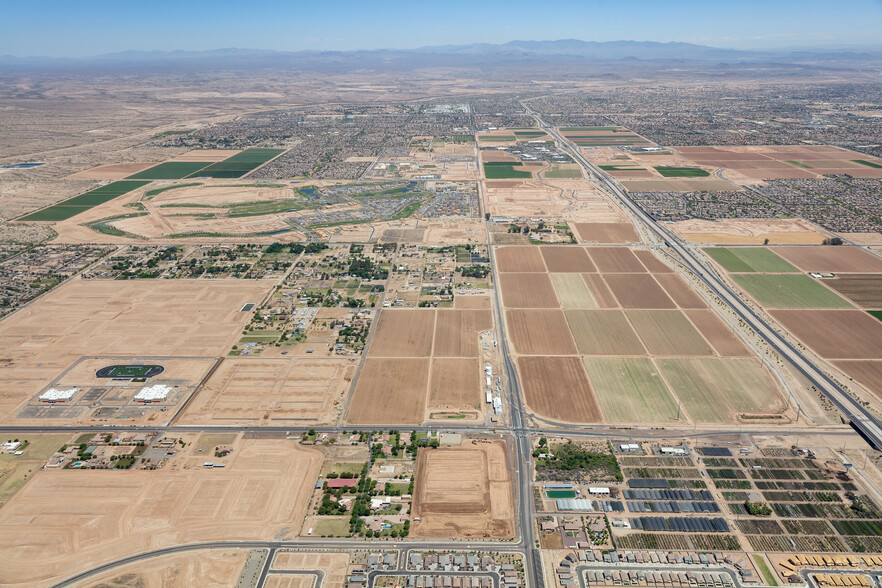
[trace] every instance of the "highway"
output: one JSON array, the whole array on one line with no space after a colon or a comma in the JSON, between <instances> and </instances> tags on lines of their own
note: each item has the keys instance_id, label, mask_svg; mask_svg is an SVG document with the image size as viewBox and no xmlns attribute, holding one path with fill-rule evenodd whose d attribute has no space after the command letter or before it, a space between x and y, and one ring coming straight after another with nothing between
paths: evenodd
<instances>
[{"instance_id":1,"label":"highway","mask_svg":"<svg viewBox=\"0 0 882 588\"><path fill-rule=\"evenodd\" d=\"M799 350L767 323L734 292L713 272L706 267L702 259L686 247L665 227L656 221L632 200L618 184L586 159L579 148L561 135L556 128L545 123L528 104L522 102L528 113L534 117L540 127L553 137L571 157L599 180L614 197L676 253L687 268L695 274L708 288L726 304L777 353L784 358L850 420L852 425L875 450L882 451L882 423L867 409L838 385L823 371L802 354Z\"/></svg>"}]
</instances>

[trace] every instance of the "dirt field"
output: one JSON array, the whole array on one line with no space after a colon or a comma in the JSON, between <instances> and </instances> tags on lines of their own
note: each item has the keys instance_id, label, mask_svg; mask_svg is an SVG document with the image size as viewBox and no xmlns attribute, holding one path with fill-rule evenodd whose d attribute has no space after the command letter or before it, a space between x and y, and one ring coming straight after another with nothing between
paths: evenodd
<instances>
[{"instance_id":1,"label":"dirt field","mask_svg":"<svg viewBox=\"0 0 882 588\"><path fill-rule=\"evenodd\" d=\"M527 407L537 415L557 421L588 423L601 422L602 418L601 410L587 378L583 364L578 357L519 357L517 362Z\"/></svg>"},{"instance_id":2,"label":"dirt field","mask_svg":"<svg viewBox=\"0 0 882 588\"><path fill-rule=\"evenodd\" d=\"M593 247L588 250L590 256L600 272L605 273L641 273L646 271L643 265L633 252L626 248L622 247Z\"/></svg>"},{"instance_id":3,"label":"dirt field","mask_svg":"<svg viewBox=\"0 0 882 588\"><path fill-rule=\"evenodd\" d=\"M0 323L0 348L11 362L0 366L0 419L7 421L14 412L83 356L182 357L216 357L224 355L236 341L251 315L240 310L246 302L259 303L272 285L258 281L225 280L216 282L203 280L149 281L88 281L74 280L63 285Z\"/></svg>"},{"instance_id":4,"label":"dirt field","mask_svg":"<svg viewBox=\"0 0 882 588\"><path fill-rule=\"evenodd\" d=\"M345 552L337 553L294 552L278 551L273 564L273 569L282 569L287 570L294 569L309 570L320 569L324 570L326 575L324 581L329 586L342 586L345 582L347 566L351 555ZM306 576L309 582L305 588L312 588L312 577Z\"/></svg>"},{"instance_id":5,"label":"dirt field","mask_svg":"<svg viewBox=\"0 0 882 588\"><path fill-rule=\"evenodd\" d=\"M655 274L675 273L674 270L657 257L649 250L637 250L633 252L649 271Z\"/></svg>"},{"instance_id":6,"label":"dirt field","mask_svg":"<svg viewBox=\"0 0 882 588\"><path fill-rule=\"evenodd\" d=\"M513 495L508 460L508 446L503 440L466 440L458 447L447 447L436 449L419 449L416 465L416 480L412 506L411 535L415 537L472 538L507 538L515 536Z\"/></svg>"},{"instance_id":7,"label":"dirt field","mask_svg":"<svg viewBox=\"0 0 882 588\"><path fill-rule=\"evenodd\" d=\"M618 306L615 297L600 274L581 274L591 293L592 297L596 303L598 308L617 308Z\"/></svg>"},{"instance_id":8,"label":"dirt field","mask_svg":"<svg viewBox=\"0 0 882 588\"><path fill-rule=\"evenodd\" d=\"M655 274L655 278L673 300L680 308L697 309L706 308L706 304L696 292L678 275L673 273L667 274Z\"/></svg>"},{"instance_id":9,"label":"dirt field","mask_svg":"<svg viewBox=\"0 0 882 588\"><path fill-rule=\"evenodd\" d=\"M682 179L669 178L669 179L635 180L625 180L621 181L622 186L630 192L652 192L657 191L680 192L715 191L735 191L739 190L738 186L725 180L710 178Z\"/></svg>"},{"instance_id":10,"label":"dirt field","mask_svg":"<svg viewBox=\"0 0 882 588\"><path fill-rule=\"evenodd\" d=\"M299 447L294 440L245 440L231 456L228 466L223 470L201 468L197 457L184 469L165 468L157 471L94 471L46 470L33 477L0 512L0 551L4 564L0 569L0 583L7 586L46 585L98 564L132 554L169 545L201 541L243 539L270 539L284 529L297 529L305 512L306 498L318 473L322 458L319 452Z\"/></svg>"},{"instance_id":11,"label":"dirt field","mask_svg":"<svg viewBox=\"0 0 882 588\"><path fill-rule=\"evenodd\" d=\"M93 168L76 173L68 177L68 179L89 180L115 180L122 179L139 172L154 166L160 162L142 162L140 163L125 163L101 165Z\"/></svg>"},{"instance_id":12,"label":"dirt field","mask_svg":"<svg viewBox=\"0 0 882 588\"><path fill-rule=\"evenodd\" d=\"M353 393L347 417L348 422L354 424L418 424L424 420L430 362L429 358L403 358L389 359L369 357L365 359Z\"/></svg>"},{"instance_id":13,"label":"dirt field","mask_svg":"<svg viewBox=\"0 0 882 588\"><path fill-rule=\"evenodd\" d=\"M200 161L213 162L222 161L241 152L241 150L229 149L231 150L209 149L199 149L185 153L174 158L168 161L182 162L185 161L202 162Z\"/></svg>"},{"instance_id":14,"label":"dirt field","mask_svg":"<svg viewBox=\"0 0 882 588\"><path fill-rule=\"evenodd\" d=\"M529 247L500 247L495 250L495 258L499 272L545 272L546 270L542 255L537 247L531 246Z\"/></svg>"},{"instance_id":15,"label":"dirt field","mask_svg":"<svg viewBox=\"0 0 882 588\"><path fill-rule=\"evenodd\" d=\"M226 358L190 403L179 419L179 424L230 425L234 424L265 425L292 423L332 423L336 418L335 402L342 402L348 390L355 371L355 360L339 358L315 358L307 357L285 358L236 357Z\"/></svg>"},{"instance_id":16,"label":"dirt field","mask_svg":"<svg viewBox=\"0 0 882 588\"><path fill-rule=\"evenodd\" d=\"M109 572L95 576L85 581L72 585L78 588L188 588L195 585L208 586L234 586L247 559L249 551L245 549L237 550L206 550L152 558L146 561L117 568Z\"/></svg>"},{"instance_id":17,"label":"dirt field","mask_svg":"<svg viewBox=\"0 0 882 588\"><path fill-rule=\"evenodd\" d=\"M882 347L882 322L863 311L855 310L774 310L768 312L790 332L821 356L828 359L879 359L879 351Z\"/></svg>"},{"instance_id":18,"label":"dirt field","mask_svg":"<svg viewBox=\"0 0 882 588\"><path fill-rule=\"evenodd\" d=\"M642 341L650 354L656 356L711 356L713 352L701 335L692 325L682 312L677 310L631 310L626 313Z\"/></svg>"},{"instance_id":19,"label":"dirt field","mask_svg":"<svg viewBox=\"0 0 882 588\"><path fill-rule=\"evenodd\" d=\"M882 361L878 360L858 360L856 361L837 361L832 363L838 368L861 384L878 398L882 400Z\"/></svg>"},{"instance_id":20,"label":"dirt field","mask_svg":"<svg viewBox=\"0 0 882 588\"><path fill-rule=\"evenodd\" d=\"M687 240L694 243L725 244L763 244L767 238L770 244L821 244L826 236L826 232L801 219L745 219L715 220L691 219L669 223L668 227L679 233Z\"/></svg>"},{"instance_id":21,"label":"dirt field","mask_svg":"<svg viewBox=\"0 0 882 588\"><path fill-rule=\"evenodd\" d=\"M852 275L840 275L835 279L822 281L825 285L834 289L860 306L869 309L877 309L882 308L882 274L854 274Z\"/></svg>"},{"instance_id":22,"label":"dirt field","mask_svg":"<svg viewBox=\"0 0 882 588\"><path fill-rule=\"evenodd\" d=\"M491 313L487 310L438 310L434 336L434 346L432 352L433 357L475 357L479 356L478 343L478 333L492 328L493 324Z\"/></svg>"},{"instance_id":23,"label":"dirt field","mask_svg":"<svg viewBox=\"0 0 882 588\"><path fill-rule=\"evenodd\" d=\"M882 169L874 168L857 163L855 160L863 160L882 165L882 160L869 156L837 147L821 145L786 145L782 146L690 147L682 147L675 149L679 154L698 164L731 169L746 177L760 179L789 178L815 178L823 175L848 174L858 177L882 177Z\"/></svg>"},{"instance_id":24,"label":"dirt field","mask_svg":"<svg viewBox=\"0 0 882 588\"><path fill-rule=\"evenodd\" d=\"M590 242L602 244L615 244L634 243L641 242L632 223L627 223L575 223L575 228L578 235L579 241L585 243Z\"/></svg>"},{"instance_id":25,"label":"dirt field","mask_svg":"<svg viewBox=\"0 0 882 588\"><path fill-rule=\"evenodd\" d=\"M427 357L431 355L435 320L435 312L418 309L413 310L391 309L385 309L381 311L379 321L372 339L369 352L372 357Z\"/></svg>"},{"instance_id":26,"label":"dirt field","mask_svg":"<svg viewBox=\"0 0 882 588\"><path fill-rule=\"evenodd\" d=\"M684 313L712 346L722 357L749 357L751 353L743 341L735 335L729 327L709 309L707 310L686 310Z\"/></svg>"},{"instance_id":27,"label":"dirt field","mask_svg":"<svg viewBox=\"0 0 882 588\"><path fill-rule=\"evenodd\" d=\"M882 260L856 247L842 246L822 246L818 247L777 247L770 249L805 272L859 273L882 273Z\"/></svg>"},{"instance_id":28,"label":"dirt field","mask_svg":"<svg viewBox=\"0 0 882 588\"><path fill-rule=\"evenodd\" d=\"M480 409L482 400L481 393L481 376L483 371L477 358L439 358L432 360L431 371L431 381L429 393L428 406L432 408L446 408L457 410L465 408Z\"/></svg>"},{"instance_id":29,"label":"dirt field","mask_svg":"<svg viewBox=\"0 0 882 588\"><path fill-rule=\"evenodd\" d=\"M575 344L567 326L567 322L562 311L556 310L511 310L506 312L506 318L509 334L517 354L544 355L572 355L577 352Z\"/></svg>"},{"instance_id":30,"label":"dirt field","mask_svg":"<svg viewBox=\"0 0 882 588\"><path fill-rule=\"evenodd\" d=\"M541 252L549 272L576 272L580 273L597 271L594 266L584 248L568 246L542 246Z\"/></svg>"},{"instance_id":31,"label":"dirt field","mask_svg":"<svg viewBox=\"0 0 882 588\"><path fill-rule=\"evenodd\" d=\"M557 308L559 305L550 280L547 274L529 273L507 273L499 276L504 305L508 308Z\"/></svg>"},{"instance_id":32,"label":"dirt field","mask_svg":"<svg viewBox=\"0 0 882 588\"><path fill-rule=\"evenodd\" d=\"M604 421L616 423L658 423L675 421L677 414L677 402L671 394L658 369L649 358L584 358L584 363L592 386L603 409Z\"/></svg>"},{"instance_id":33,"label":"dirt field","mask_svg":"<svg viewBox=\"0 0 882 588\"><path fill-rule=\"evenodd\" d=\"M622 311L604 310L573 310L564 312L579 353L586 355L601 355L605 356L626 355L646 355L644 347Z\"/></svg>"},{"instance_id":34,"label":"dirt field","mask_svg":"<svg viewBox=\"0 0 882 588\"><path fill-rule=\"evenodd\" d=\"M553 273L549 274L554 289L562 308L566 309L571 308L583 308L590 309L597 308L597 305L588 289L584 279L581 275L573 273Z\"/></svg>"},{"instance_id":35,"label":"dirt field","mask_svg":"<svg viewBox=\"0 0 882 588\"><path fill-rule=\"evenodd\" d=\"M676 308L675 304L656 281L651 274L606 274L604 279L623 308L668 309Z\"/></svg>"},{"instance_id":36,"label":"dirt field","mask_svg":"<svg viewBox=\"0 0 882 588\"><path fill-rule=\"evenodd\" d=\"M491 299L487 296L456 296L454 300L454 306L456 309L469 310L491 310Z\"/></svg>"}]
</instances>

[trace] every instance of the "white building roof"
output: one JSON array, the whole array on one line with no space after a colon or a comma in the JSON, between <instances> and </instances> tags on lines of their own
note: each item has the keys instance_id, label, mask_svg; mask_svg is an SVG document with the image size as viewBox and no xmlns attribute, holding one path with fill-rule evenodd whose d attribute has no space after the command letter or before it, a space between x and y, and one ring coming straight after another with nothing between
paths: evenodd
<instances>
[{"instance_id":1,"label":"white building roof","mask_svg":"<svg viewBox=\"0 0 882 588\"><path fill-rule=\"evenodd\" d=\"M63 390L53 388L43 393L38 399L48 401L66 400L71 398L80 388L74 388Z\"/></svg>"},{"instance_id":2,"label":"white building roof","mask_svg":"<svg viewBox=\"0 0 882 588\"><path fill-rule=\"evenodd\" d=\"M172 391L172 387L158 384L156 385L142 388L135 396L133 400L140 401L147 401L162 400L166 398L168 394Z\"/></svg>"}]
</instances>

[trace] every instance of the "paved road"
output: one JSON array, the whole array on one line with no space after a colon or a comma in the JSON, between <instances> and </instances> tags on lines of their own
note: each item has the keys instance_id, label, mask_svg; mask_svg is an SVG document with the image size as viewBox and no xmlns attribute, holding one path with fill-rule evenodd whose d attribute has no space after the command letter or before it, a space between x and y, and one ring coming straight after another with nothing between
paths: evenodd
<instances>
[{"instance_id":1,"label":"paved road","mask_svg":"<svg viewBox=\"0 0 882 588\"><path fill-rule=\"evenodd\" d=\"M565 151L600 180L609 191L641 222L653 231L680 257L682 262L717 296L726 304L782 357L787 359L794 367L851 421L852 425L876 450L882 451L882 423L857 400L852 397L798 350L783 336L770 326L715 274L705 266L704 260L685 246L663 225L657 222L631 199L612 179L586 159L579 148L559 134L555 128L545 123L525 102L526 111L535 118L539 126L556 139Z\"/></svg>"}]
</instances>

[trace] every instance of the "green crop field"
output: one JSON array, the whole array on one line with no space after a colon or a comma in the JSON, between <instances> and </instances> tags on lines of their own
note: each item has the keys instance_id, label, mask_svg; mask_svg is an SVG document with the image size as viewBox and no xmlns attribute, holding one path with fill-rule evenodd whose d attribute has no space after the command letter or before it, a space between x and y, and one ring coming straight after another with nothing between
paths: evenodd
<instances>
[{"instance_id":1,"label":"green crop field","mask_svg":"<svg viewBox=\"0 0 882 588\"><path fill-rule=\"evenodd\" d=\"M708 248L704 249L714 260L725 268L728 272L737 273L766 272L771 273L798 273L798 269L770 250L759 247L749 248Z\"/></svg>"},{"instance_id":2,"label":"green crop field","mask_svg":"<svg viewBox=\"0 0 882 588\"><path fill-rule=\"evenodd\" d=\"M212 162L165 162L132 175L128 179L160 180L175 179L182 179L210 165Z\"/></svg>"},{"instance_id":3,"label":"green crop field","mask_svg":"<svg viewBox=\"0 0 882 588\"><path fill-rule=\"evenodd\" d=\"M516 141L517 137L514 135L479 135L477 140L484 142L495 142L512 141Z\"/></svg>"},{"instance_id":4,"label":"green crop field","mask_svg":"<svg viewBox=\"0 0 882 588\"><path fill-rule=\"evenodd\" d=\"M798 167L805 169L812 169L812 167L806 164L791 160L786 160L786 162Z\"/></svg>"},{"instance_id":5,"label":"green crop field","mask_svg":"<svg viewBox=\"0 0 882 588\"><path fill-rule=\"evenodd\" d=\"M561 127L557 130L562 133L585 132L612 131L620 129L622 127L612 126L585 126L583 127Z\"/></svg>"},{"instance_id":6,"label":"green crop field","mask_svg":"<svg viewBox=\"0 0 882 588\"><path fill-rule=\"evenodd\" d=\"M879 320L882 321L882 311L876 311L870 310L872 311L868 311L870 315Z\"/></svg>"},{"instance_id":7,"label":"green crop field","mask_svg":"<svg viewBox=\"0 0 882 588\"><path fill-rule=\"evenodd\" d=\"M213 164L191 175L190 177L238 178L243 176L284 152L284 149L255 148L249 148L222 161Z\"/></svg>"},{"instance_id":8,"label":"green crop field","mask_svg":"<svg viewBox=\"0 0 882 588\"><path fill-rule=\"evenodd\" d=\"M605 419L609 422L666 422L675 421L677 414L677 404L652 360L645 358L584 358L583 360L591 383L601 405Z\"/></svg>"},{"instance_id":9,"label":"green crop field","mask_svg":"<svg viewBox=\"0 0 882 588\"><path fill-rule=\"evenodd\" d=\"M485 162L484 166L485 178L490 179L530 178L532 173L525 171L513 170L515 165L520 165L520 163L494 162Z\"/></svg>"},{"instance_id":10,"label":"green crop field","mask_svg":"<svg viewBox=\"0 0 882 588\"><path fill-rule=\"evenodd\" d=\"M575 490L546 490L546 494L548 498L552 499L565 498L575 498L576 494Z\"/></svg>"},{"instance_id":11,"label":"green crop field","mask_svg":"<svg viewBox=\"0 0 882 588\"><path fill-rule=\"evenodd\" d=\"M54 221L65 220L98 205L109 201L121 195L148 184L148 181L127 181L123 180L108 184L39 211L24 216L18 219L22 221Z\"/></svg>"},{"instance_id":12,"label":"green crop field","mask_svg":"<svg viewBox=\"0 0 882 588\"><path fill-rule=\"evenodd\" d=\"M851 304L846 300L808 276L797 274L780 275L772 274L739 274L732 276L735 281L761 304L765 307L787 309L812 308L852 308Z\"/></svg>"},{"instance_id":13,"label":"green crop field","mask_svg":"<svg viewBox=\"0 0 882 588\"><path fill-rule=\"evenodd\" d=\"M685 167L661 166L656 166L655 169L664 177L707 177L711 174L704 169Z\"/></svg>"},{"instance_id":14,"label":"green crop field","mask_svg":"<svg viewBox=\"0 0 882 588\"><path fill-rule=\"evenodd\" d=\"M640 171L644 169L641 167L637 167L621 165L601 165L597 166L602 170L607 171Z\"/></svg>"},{"instance_id":15,"label":"green crop field","mask_svg":"<svg viewBox=\"0 0 882 588\"><path fill-rule=\"evenodd\" d=\"M563 178L581 178L582 176L580 169L576 167L564 167L556 164L552 169L544 173L545 177L550 179Z\"/></svg>"},{"instance_id":16,"label":"green crop field","mask_svg":"<svg viewBox=\"0 0 882 588\"><path fill-rule=\"evenodd\" d=\"M750 359L658 359L657 363L674 393L681 401L684 409L693 420L699 422L723 422L732 420L735 413L766 410L774 406L778 397L776 389L758 362Z\"/></svg>"},{"instance_id":17,"label":"green crop field","mask_svg":"<svg viewBox=\"0 0 882 588\"><path fill-rule=\"evenodd\" d=\"M872 162L865 160L852 160L853 162L870 167L880 169L882 169L882 165Z\"/></svg>"}]
</instances>

